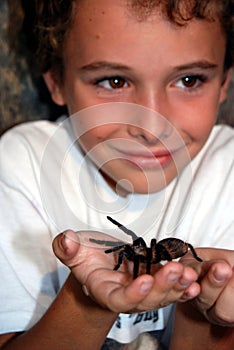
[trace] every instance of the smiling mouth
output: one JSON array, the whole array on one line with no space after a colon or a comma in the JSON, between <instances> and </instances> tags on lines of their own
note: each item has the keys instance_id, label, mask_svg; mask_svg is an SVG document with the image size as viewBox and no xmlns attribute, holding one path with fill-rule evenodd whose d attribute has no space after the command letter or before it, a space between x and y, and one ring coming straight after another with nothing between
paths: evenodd
<instances>
[{"instance_id":1,"label":"smiling mouth","mask_svg":"<svg viewBox=\"0 0 234 350\"><path fill-rule=\"evenodd\" d=\"M142 169L156 169L165 167L171 163L173 159L171 154L165 154L165 155L149 157L137 156L128 155L125 159L133 165L138 167Z\"/></svg>"},{"instance_id":2,"label":"smiling mouth","mask_svg":"<svg viewBox=\"0 0 234 350\"><path fill-rule=\"evenodd\" d=\"M157 152L153 153L149 151L148 152L132 153L134 152L121 151L117 150L118 156L121 160L126 161L129 163L133 166L138 168L147 170L148 169L159 169L167 167L170 164L175 161L173 159L175 151L172 152L166 151Z\"/></svg>"}]
</instances>

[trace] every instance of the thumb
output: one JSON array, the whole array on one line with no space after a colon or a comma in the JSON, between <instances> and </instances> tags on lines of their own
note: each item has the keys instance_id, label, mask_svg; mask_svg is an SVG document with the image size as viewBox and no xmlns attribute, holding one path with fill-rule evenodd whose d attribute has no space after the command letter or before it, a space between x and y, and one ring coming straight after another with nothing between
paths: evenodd
<instances>
[{"instance_id":1,"label":"thumb","mask_svg":"<svg viewBox=\"0 0 234 350\"><path fill-rule=\"evenodd\" d=\"M76 260L78 251L79 251L80 245L77 239L75 232L71 230L67 230L55 237L52 244L53 251L55 255L62 263L71 268L75 265L76 265L75 260Z\"/></svg>"}]
</instances>

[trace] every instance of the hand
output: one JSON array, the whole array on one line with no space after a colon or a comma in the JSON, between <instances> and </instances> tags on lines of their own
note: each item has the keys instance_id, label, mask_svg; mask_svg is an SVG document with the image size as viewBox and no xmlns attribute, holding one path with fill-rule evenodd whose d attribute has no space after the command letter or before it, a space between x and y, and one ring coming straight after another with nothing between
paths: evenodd
<instances>
[{"instance_id":1,"label":"hand","mask_svg":"<svg viewBox=\"0 0 234 350\"><path fill-rule=\"evenodd\" d=\"M199 281L201 288L201 293L193 300L193 304L205 317L210 322L217 325L234 327L234 300L233 296L234 288L234 273L233 275L234 267L234 251L229 250L205 248L200 248L195 251L202 257L204 261L203 263L198 263L188 255L181 259L181 262L187 266L193 267L199 275ZM186 292L182 298L182 299L186 300Z\"/></svg>"},{"instance_id":2,"label":"hand","mask_svg":"<svg viewBox=\"0 0 234 350\"><path fill-rule=\"evenodd\" d=\"M132 278L132 264L124 262L118 271L112 271L115 264L116 253L104 254L106 247L90 242L90 238L110 240L110 237L99 232L89 231L85 231L76 233L73 231L67 231L55 238L53 244L54 253L65 265L69 267L72 273L81 285L85 286L84 291L101 306L115 312L120 313L140 312L144 310L156 309L165 306L178 300L185 293L189 294L192 299L200 293L200 288L198 283L196 283L197 275L194 269L177 262L170 262L163 266L159 264L153 266L152 271L152 275L143 274L135 279Z\"/></svg>"}]
</instances>

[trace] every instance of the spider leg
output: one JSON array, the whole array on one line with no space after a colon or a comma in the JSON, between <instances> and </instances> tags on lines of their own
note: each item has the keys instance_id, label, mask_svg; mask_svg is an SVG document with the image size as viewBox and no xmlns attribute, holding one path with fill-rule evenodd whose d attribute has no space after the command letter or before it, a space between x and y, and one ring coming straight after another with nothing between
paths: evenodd
<instances>
[{"instance_id":1,"label":"spider leg","mask_svg":"<svg viewBox=\"0 0 234 350\"><path fill-rule=\"evenodd\" d=\"M119 269L123 262L123 259L126 254L125 251L121 251L120 253L119 251L118 257L118 261L116 265L115 265L113 270L116 271Z\"/></svg>"},{"instance_id":2,"label":"spider leg","mask_svg":"<svg viewBox=\"0 0 234 350\"><path fill-rule=\"evenodd\" d=\"M194 248L191 244L188 243L188 247L189 247L194 257L197 261L202 262L203 260L199 257L198 256Z\"/></svg>"},{"instance_id":3,"label":"spider leg","mask_svg":"<svg viewBox=\"0 0 234 350\"><path fill-rule=\"evenodd\" d=\"M123 225L109 216L107 216L107 219L110 221L120 229L127 234L131 236L133 241L137 239L138 237L134 232L128 229Z\"/></svg>"},{"instance_id":4,"label":"spider leg","mask_svg":"<svg viewBox=\"0 0 234 350\"><path fill-rule=\"evenodd\" d=\"M133 261L134 265L133 263L133 277L135 280L138 276L139 272L140 256L139 255L135 255Z\"/></svg>"},{"instance_id":5,"label":"spider leg","mask_svg":"<svg viewBox=\"0 0 234 350\"><path fill-rule=\"evenodd\" d=\"M135 246L146 247L146 244L143 238L141 237L136 237L138 238L133 241L133 246Z\"/></svg>"},{"instance_id":6,"label":"spider leg","mask_svg":"<svg viewBox=\"0 0 234 350\"><path fill-rule=\"evenodd\" d=\"M116 246L110 249L105 250L105 252L106 254L118 251L119 250L125 246L123 245L118 245L120 246Z\"/></svg>"},{"instance_id":7,"label":"spider leg","mask_svg":"<svg viewBox=\"0 0 234 350\"><path fill-rule=\"evenodd\" d=\"M115 267L114 268L115 271L118 270L123 262L123 258L125 257L126 259L130 261L134 260L134 252L130 245L126 245L121 247L119 247L123 249L123 250L119 252L118 257L118 261ZM115 251L119 250L116 248L118 247L114 248L114 252Z\"/></svg>"},{"instance_id":8,"label":"spider leg","mask_svg":"<svg viewBox=\"0 0 234 350\"><path fill-rule=\"evenodd\" d=\"M151 274L151 270L152 256L152 248L147 248L147 252L146 263L146 272L147 274Z\"/></svg>"},{"instance_id":9,"label":"spider leg","mask_svg":"<svg viewBox=\"0 0 234 350\"><path fill-rule=\"evenodd\" d=\"M147 253L146 258L146 272L149 276L151 272L151 266L154 259L152 261L153 254L155 251L155 249L157 242L155 238L152 238L150 244L150 248L147 248L146 253Z\"/></svg>"},{"instance_id":10,"label":"spider leg","mask_svg":"<svg viewBox=\"0 0 234 350\"><path fill-rule=\"evenodd\" d=\"M123 245L124 243L125 242L117 241L111 241L101 240L90 238L89 241L93 243L99 244L100 245L111 246L115 246L119 247Z\"/></svg>"},{"instance_id":11,"label":"spider leg","mask_svg":"<svg viewBox=\"0 0 234 350\"><path fill-rule=\"evenodd\" d=\"M117 252L119 249L120 251L118 254L118 260L116 265L115 265L113 270L115 270L115 271L119 269L123 262L123 260L124 256L127 260L132 261L134 260L134 251L131 246L126 244L127 245L123 245L115 247L114 247L110 249L105 250L105 253L110 253Z\"/></svg>"}]
</instances>

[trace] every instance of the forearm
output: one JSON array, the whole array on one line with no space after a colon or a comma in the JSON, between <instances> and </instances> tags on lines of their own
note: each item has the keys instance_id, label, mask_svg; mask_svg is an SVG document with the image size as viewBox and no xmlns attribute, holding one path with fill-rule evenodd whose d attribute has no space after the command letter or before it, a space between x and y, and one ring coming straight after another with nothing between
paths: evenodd
<instances>
[{"instance_id":1,"label":"forearm","mask_svg":"<svg viewBox=\"0 0 234 350\"><path fill-rule=\"evenodd\" d=\"M207 321L204 316L199 313L190 303L178 303L176 309L173 335L171 343L170 350L205 349L210 350L229 350L233 348L234 344L234 331L233 327L226 327L216 326Z\"/></svg>"},{"instance_id":2,"label":"forearm","mask_svg":"<svg viewBox=\"0 0 234 350\"><path fill-rule=\"evenodd\" d=\"M94 303L90 298L85 296L78 282L70 275L64 286L56 299L49 309L39 322L30 330L8 341L1 349L12 350L25 350L29 349L40 350L60 350L76 350L80 349L93 350L99 350L103 343L109 330L117 317L115 313L103 309Z\"/></svg>"}]
</instances>

